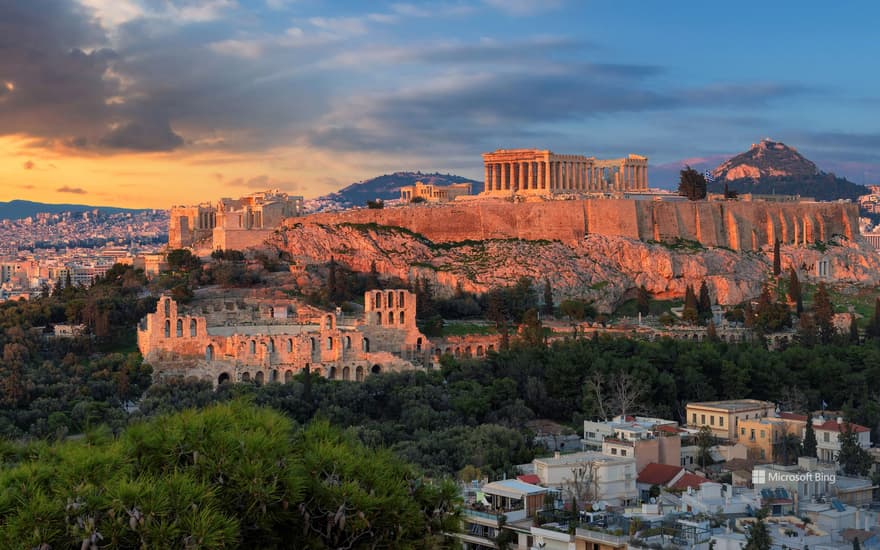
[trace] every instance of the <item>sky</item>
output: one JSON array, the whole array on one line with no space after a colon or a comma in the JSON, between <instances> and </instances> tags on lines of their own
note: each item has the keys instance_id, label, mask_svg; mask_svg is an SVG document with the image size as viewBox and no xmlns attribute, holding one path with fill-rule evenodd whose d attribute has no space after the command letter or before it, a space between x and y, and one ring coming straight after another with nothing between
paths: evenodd
<instances>
[{"instance_id":1,"label":"sky","mask_svg":"<svg viewBox=\"0 0 880 550\"><path fill-rule=\"evenodd\" d=\"M609 159L633 153L649 156L649 185L670 188L683 164L709 169L767 136L795 147L822 169L861 183L880 183L880 71L875 70L880 47L874 26L880 18L880 3L770 2L543 0L402 1L360 0L0 0L0 198L158 208L209 201L275 187L310 199L354 182L399 170L452 173L483 180L481 153L499 148L537 148Z\"/></svg>"}]
</instances>

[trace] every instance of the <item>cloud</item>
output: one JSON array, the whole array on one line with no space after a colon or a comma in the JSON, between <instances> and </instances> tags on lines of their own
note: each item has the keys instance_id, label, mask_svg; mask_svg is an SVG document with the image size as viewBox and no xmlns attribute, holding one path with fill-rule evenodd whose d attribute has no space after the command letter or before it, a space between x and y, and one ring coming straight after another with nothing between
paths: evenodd
<instances>
[{"instance_id":1,"label":"cloud","mask_svg":"<svg viewBox=\"0 0 880 550\"><path fill-rule=\"evenodd\" d=\"M563 0L484 0L487 5L497 10L516 16L521 16L532 15L540 12L558 9L564 4Z\"/></svg>"},{"instance_id":2,"label":"cloud","mask_svg":"<svg viewBox=\"0 0 880 550\"><path fill-rule=\"evenodd\" d=\"M80 194L87 194L87 191L81 188L77 187L71 187L66 185L55 190L59 193Z\"/></svg>"},{"instance_id":3,"label":"cloud","mask_svg":"<svg viewBox=\"0 0 880 550\"><path fill-rule=\"evenodd\" d=\"M174 133L167 121L163 122L156 121L146 122L131 121L120 125L101 138L100 145L111 149L122 149L144 151L170 151L183 145L184 141L178 134Z\"/></svg>"},{"instance_id":4,"label":"cloud","mask_svg":"<svg viewBox=\"0 0 880 550\"><path fill-rule=\"evenodd\" d=\"M279 189L283 191L295 191L300 189L300 184L287 180L282 180L263 174L254 177L246 178L239 177L228 181L224 184L228 187L238 188L245 187L252 189L260 190Z\"/></svg>"}]
</instances>

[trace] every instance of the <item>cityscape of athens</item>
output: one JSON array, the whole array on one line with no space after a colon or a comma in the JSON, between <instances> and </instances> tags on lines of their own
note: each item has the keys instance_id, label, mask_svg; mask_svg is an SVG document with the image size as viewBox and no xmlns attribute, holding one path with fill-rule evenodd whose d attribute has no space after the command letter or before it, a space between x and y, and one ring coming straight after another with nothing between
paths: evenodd
<instances>
[{"instance_id":1,"label":"cityscape of athens","mask_svg":"<svg viewBox=\"0 0 880 550\"><path fill-rule=\"evenodd\" d=\"M880 110L876 31L880 5L799 4L546 0L162 0L4 0L0 10L0 549L693 550L880 550Z\"/></svg>"}]
</instances>

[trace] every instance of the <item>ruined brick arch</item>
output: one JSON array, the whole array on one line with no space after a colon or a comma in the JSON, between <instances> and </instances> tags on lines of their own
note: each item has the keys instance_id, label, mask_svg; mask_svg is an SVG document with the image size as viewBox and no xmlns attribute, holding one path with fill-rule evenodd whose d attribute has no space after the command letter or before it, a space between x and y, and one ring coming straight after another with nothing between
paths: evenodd
<instances>
[{"instance_id":1,"label":"ruined brick arch","mask_svg":"<svg viewBox=\"0 0 880 550\"><path fill-rule=\"evenodd\" d=\"M446 347L448 348L444 348L443 353L444 355L448 355L452 352L450 352L450 348Z\"/></svg>"},{"instance_id":2,"label":"ruined brick arch","mask_svg":"<svg viewBox=\"0 0 880 550\"><path fill-rule=\"evenodd\" d=\"M378 308L381 307L382 296L381 292L376 292L374 295L374 308Z\"/></svg>"},{"instance_id":3,"label":"ruined brick arch","mask_svg":"<svg viewBox=\"0 0 880 550\"><path fill-rule=\"evenodd\" d=\"M333 338L331 337L327 337L326 340L326 349L328 350L332 350L333 348Z\"/></svg>"},{"instance_id":4,"label":"ruined brick arch","mask_svg":"<svg viewBox=\"0 0 880 550\"><path fill-rule=\"evenodd\" d=\"M387 299L386 303L388 308L390 308L394 307L394 292L390 290L387 294Z\"/></svg>"},{"instance_id":5,"label":"ruined brick arch","mask_svg":"<svg viewBox=\"0 0 880 550\"><path fill-rule=\"evenodd\" d=\"M472 355L472 350L470 346L466 346L464 352L465 356L467 357L471 357Z\"/></svg>"},{"instance_id":6,"label":"ruined brick arch","mask_svg":"<svg viewBox=\"0 0 880 550\"><path fill-rule=\"evenodd\" d=\"M377 323L378 325L382 325L382 312L376 312Z\"/></svg>"},{"instance_id":7,"label":"ruined brick arch","mask_svg":"<svg viewBox=\"0 0 880 550\"><path fill-rule=\"evenodd\" d=\"M460 347L456 347L454 353L455 357L460 357L462 352L462 351Z\"/></svg>"},{"instance_id":8,"label":"ruined brick arch","mask_svg":"<svg viewBox=\"0 0 880 550\"><path fill-rule=\"evenodd\" d=\"M191 319L190 322L190 337L196 337L197 333L197 323L195 319Z\"/></svg>"},{"instance_id":9,"label":"ruined brick arch","mask_svg":"<svg viewBox=\"0 0 880 550\"><path fill-rule=\"evenodd\" d=\"M494 344L490 344L487 349L487 352L491 352L495 351Z\"/></svg>"},{"instance_id":10,"label":"ruined brick arch","mask_svg":"<svg viewBox=\"0 0 880 550\"><path fill-rule=\"evenodd\" d=\"M252 356L256 354L256 344L255 340L250 340L249 343L249 352Z\"/></svg>"},{"instance_id":11,"label":"ruined brick arch","mask_svg":"<svg viewBox=\"0 0 880 550\"><path fill-rule=\"evenodd\" d=\"M364 367L359 365L356 369L356 381L359 382L363 382L364 380L365 374Z\"/></svg>"},{"instance_id":12,"label":"ruined brick arch","mask_svg":"<svg viewBox=\"0 0 880 550\"><path fill-rule=\"evenodd\" d=\"M264 375L262 371L258 371L255 376L255 381L258 385L262 385L264 382Z\"/></svg>"},{"instance_id":13,"label":"ruined brick arch","mask_svg":"<svg viewBox=\"0 0 880 550\"><path fill-rule=\"evenodd\" d=\"M317 349L317 345L316 341L314 337L310 337L310 341L311 351L313 354Z\"/></svg>"},{"instance_id":14,"label":"ruined brick arch","mask_svg":"<svg viewBox=\"0 0 880 550\"><path fill-rule=\"evenodd\" d=\"M179 318L178 318L176 322L176 337L182 337L183 335L183 320Z\"/></svg>"},{"instance_id":15,"label":"ruined brick arch","mask_svg":"<svg viewBox=\"0 0 880 550\"><path fill-rule=\"evenodd\" d=\"M244 382L249 382L251 379L251 377L249 372L245 372L241 374L241 380Z\"/></svg>"},{"instance_id":16,"label":"ruined brick arch","mask_svg":"<svg viewBox=\"0 0 880 550\"><path fill-rule=\"evenodd\" d=\"M374 364L371 368L371 373L374 374L380 374L381 372L381 366L378 364Z\"/></svg>"},{"instance_id":17,"label":"ruined brick arch","mask_svg":"<svg viewBox=\"0 0 880 550\"><path fill-rule=\"evenodd\" d=\"M278 370L276 369L272 369L269 374L269 382L278 382Z\"/></svg>"},{"instance_id":18,"label":"ruined brick arch","mask_svg":"<svg viewBox=\"0 0 880 550\"><path fill-rule=\"evenodd\" d=\"M166 298L164 301L164 313L165 317L170 317L170 299Z\"/></svg>"},{"instance_id":19,"label":"ruined brick arch","mask_svg":"<svg viewBox=\"0 0 880 550\"><path fill-rule=\"evenodd\" d=\"M334 325L334 317L332 314L328 314L325 318L326 324L326 328L327 330L331 330L335 328Z\"/></svg>"},{"instance_id":20,"label":"ruined brick arch","mask_svg":"<svg viewBox=\"0 0 880 550\"><path fill-rule=\"evenodd\" d=\"M342 368L342 379L348 381L351 379L351 371L350 367L347 366Z\"/></svg>"},{"instance_id":21,"label":"ruined brick arch","mask_svg":"<svg viewBox=\"0 0 880 550\"><path fill-rule=\"evenodd\" d=\"M214 346L209 344L206 348L205 355L206 361L212 361L214 357Z\"/></svg>"},{"instance_id":22,"label":"ruined brick arch","mask_svg":"<svg viewBox=\"0 0 880 550\"><path fill-rule=\"evenodd\" d=\"M351 349L351 337L349 336L345 336L344 345L344 346L346 350Z\"/></svg>"},{"instance_id":23,"label":"ruined brick arch","mask_svg":"<svg viewBox=\"0 0 880 550\"><path fill-rule=\"evenodd\" d=\"M230 381L230 376L228 372L224 372L219 375L218 380L218 385L220 385L231 382Z\"/></svg>"},{"instance_id":24,"label":"ruined brick arch","mask_svg":"<svg viewBox=\"0 0 880 550\"><path fill-rule=\"evenodd\" d=\"M476 348L476 356L478 357L482 357L484 353L483 347L482 345L478 345Z\"/></svg>"},{"instance_id":25,"label":"ruined brick arch","mask_svg":"<svg viewBox=\"0 0 880 550\"><path fill-rule=\"evenodd\" d=\"M273 353L275 352L275 348L274 339L270 338L268 340L268 345L265 343L263 343L264 347L267 348L267 352Z\"/></svg>"},{"instance_id":26,"label":"ruined brick arch","mask_svg":"<svg viewBox=\"0 0 880 550\"><path fill-rule=\"evenodd\" d=\"M288 337L286 345L286 349L287 353L292 353L293 349L293 340L289 338Z\"/></svg>"},{"instance_id":27,"label":"ruined brick arch","mask_svg":"<svg viewBox=\"0 0 880 550\"><path fill-rule=\"evenodd\" d=\"M423 338L419 337L416 342L416 351L420 352L422 349L422 339Z\"/></svg>"},{"instance_id":28,"label":"ruined brick arch","mask_svg":"<svg viewBox=\"0 0 880 550\"><path fill-rule=\"evenodd\" d=\"M405 323L405 316L403 311L400 311L399 314L399 324L401 324L401 325ZM392 314L391 314L392 316L394 315Z\"/></svg>"},{"instance_id":29,"label":"ruined brick arch","mask_svg":"<svg viewBox=\"0 0 880 550\"><path fill-rule=\"evenodd\" d=\"M331 380L335 380L337 377L337 368L334 366L332 366L328 369L327 374L327 378Z\"/></svg>"},{"instance_id":30,"label":"ruined brick arch","mask_svg":"<svg viewBox=\"0 0 880 550\"><path fill-rule=\"evenodd\" d=\"M370 352L370 342L369 338L364 337L366 338L363 338L362 346L362 350L365 352Z\"/></svg>"},{"instance_id":31,"label":"ruined brick arch","mask_svg":"<svg viewBox=\"0 0 880 550\"><path fill-rule=\"evenodd\" d=\"M405 292L403 291L399 291L398 300L398 307L403 308L405 307Z\"/></svg>"},{"instance_id":32,"label":"ruined brick arch","mask_svg":"<svg viewBox=\"0 0 880 550\"><path fill-rule=\"evenodd\" d=\"M293 371L289 369L285 371L284 376L284 383L288 383L292 382L293 378Z\"/></svg>"}]
</instances>

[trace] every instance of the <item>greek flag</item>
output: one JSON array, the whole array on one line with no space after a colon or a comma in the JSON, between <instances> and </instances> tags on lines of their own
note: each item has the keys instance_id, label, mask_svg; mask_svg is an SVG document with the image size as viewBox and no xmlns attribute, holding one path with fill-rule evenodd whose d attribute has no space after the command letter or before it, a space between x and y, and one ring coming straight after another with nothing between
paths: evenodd
<instances>
[{"instance_id":1,"label":"greek flag","mask_svg":"<svg viewBox=\"0 0 880 550\"><path fill-rule=\"evenodd\" d=\"M823 399L822 404L822 408L824 411L827 407L828 406L826 402Z\"/></svg>"},{"instance_id":2,"label":"greek flag","mask_svg":"<svg viewBox=\"0 0 880 550\"><path fill-rule=\"evenodd\" d=\"M708 183L712 183L716 180L711 170L707 169L704 174L706 182Z\"/></svg>"}]
</instances>

